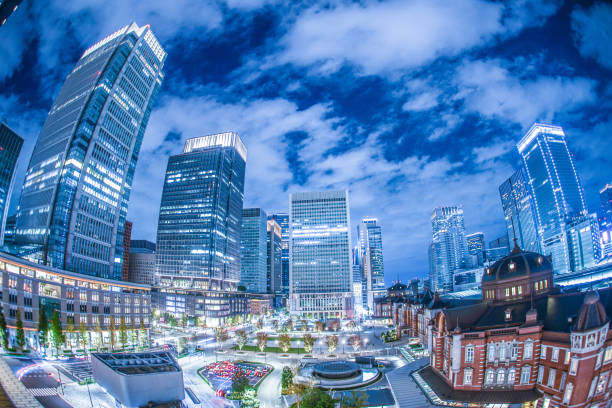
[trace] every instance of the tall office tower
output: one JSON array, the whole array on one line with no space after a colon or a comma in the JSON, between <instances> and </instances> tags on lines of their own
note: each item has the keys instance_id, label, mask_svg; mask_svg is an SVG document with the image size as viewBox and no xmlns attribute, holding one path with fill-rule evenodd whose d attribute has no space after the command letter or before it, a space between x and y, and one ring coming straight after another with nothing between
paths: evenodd
<instances>
[{"instance_id":1,"label":"tall office tower","mask_svg":"<svg viewBox=\"0 0 612 408\"><path fill-rule=\"evenodd\" d=\"M125 221L124 227L123 244L123 253L122 276L122 280L127 281L129 273L129 262L130 246L133 223L129 221Z\"/></svg>"},{"instance_id":2,"label":"tall office tower","mask_svg":"<svg viewBox=\"0 0 612 408\"><path fill-rule=\"evenodd\" d=\"M273 219L267 219L267 293L281 294L282 290L282 231L280 225Z\"/></svg>"},{"instance_id":3,"label":"tall office tower","mask_svg":"<svg viewBox=\"0 0 612 408\"><path fill-rule=\"evenodd\" d=\"M155 256L155 251L156 245L152 242L144 240L130 240L128 270L128 281L134 283L139 283L152 285L154 283L156 263Z\"/></svg>"},{"instance_id":4,"label":"tall office tower","mask_svg":"<svg viewBox=\"0 0 612 408\"><path fill-rule=\"evenodd\" d=\"M240 277L240 251L244 182L247 151L238 135L232 132L188 139L185 144L184 153L169 157L162 195L158 225L156 258L157 268L157 281L162 287L189 288L211 291L236 290ZM221 314L216 315L208 314L211 319L224 318Z\"/></svg>"},{"instance_id":5,"label":"tall office tower","mask_svg":"<svg viewBox=\"0 0 612 408\"><path fill-rule=\"evenodd\" d=\"M574 218L586 215L587 211L583 195L583 191L565 140L565 135L561 127L535 123L517 145L518 151L522 158L526 173L530 191L532 195L535 206L536 223L541 243L542 252L546 255L552 255L553 268L556 273L564 273L570 271L570 261L565 229L567 222Z\"/></svg>"},{"instance_id":6,"label":"tall office tower","mask_svg":"<svg viewBox=\"0 0 612 408\"><path fill-rule=\"evenodd\" d=\"M600 242L602 258L611 257L612 255L612 184L606 184L600 192L601 208L599 218L600 238Z\"/></svg>"},{"instance_id":7,"label":"tall office tower","mask_svg":"<svg viewBox=\"0 0 612 408\"><path fill-rule=\"evenodd\" d=\"M347 189L342 191L304 192L290 194L290 313L309 316L315 318L333 318L346 316L353 317L351 247L349 202Z\"/></svg>"},{"instance_id":8,"label":"tall office tower","mask_svg":"<svg viewBox=\"0 0 612 408\"><path fill-rule=\"evenodd\" d=\"M463 211L462 206L447 206L445 207L438 207L433 210L431 217L433 237L432 242L430 264L433 269L429 271L433 278L431 283L433 291L446 292L451 292L453 289L453 274L455 270L463 268L465 265L468 252L467 247Z\"/></svg>"},{"instance_id":9,"label":"tall office tower","mask_svg":"<svg viewBox=\"0 0 612 408\"><path fill-rule=\"evenodd\" d=\"M488 262L494 262L503 257L509 254L510 250L510 245L508 237L505 234L489 242L488 247L485 252L485 260Z\"/></svg>"},{"instance_id":10,"label":"tall office tower","mask_svg":"<svg viewBox=\"0 0 612 408\"><path fill-rule=\"evenodd\" d=\"M363 296L364 290L364 283L362 277L362 267L360 259L360 250L359 246L355 246L352 250L352 285L354 308L355 312L359 314L365 314L366 312L364 308ZM366 286L367 289L367 283Z\"/></svg>"},{"instance_id":11,"label":"tall office tower","mask_svg":"<svg viewBox=\"0 0 612 408\"><path fill-rule=\"evenodd\" d=\"M516 238L519 247L524 250L539 253L541 253L540 242L536 225L535 211L534 204L527 178L525 170L523 166L500 185L499 190L503 210L509 238Z\"/></svg>"},{"instance_id":12,"label":"tall office tower","mask_svg":"<svg viewBox=\"0 0 612 408\"><path fill-rule=\"evenodd\" d=\"M359 241L359 247L361 255L362 269L364 274L362 278L366 285L366 293L364 293L364 304L369 310L373 311L374 307L374 299L387 295L384 277L384 269L381 228L376 218L364 218L357 228Z\"/></svg>"},{"instance_id":13,"label":"tall office tower","mask_svg":"<svg viewBox=\"0 0 612 408\"><path fill-rule=\"evenodd\" d=\"M8 210L10 205L11 195L13 188L16 164L23 144L23 139L19 136L4 123L0 123L0 223L0 246L4 244L5 227L7 220Z\"/></svg>"},{"instance_id":14,"label":"tall office tower","mask_svg":"<svg viewBox=\"0 0 612 408\"><path fill-rule=\"evenodd\" d=\"M281 290L283 294L289 294L289 230L290 232L289 224L289 214L281 213L276 213L268 216L268 219L272 219L276 221L281 228L281 244L282 248L281 253Z\"/></svg>"},{"instance_id":15,"label":"tall office tower","mask_svg":"<svg viewBox=\"0 0 612 408\"><path fill-rule=\"evenodd\" d=\"M134 23L110 35L86 50L64 83L44 124L32 154L23 187L17 215L16 244L40 247L36 258L46 264L63 269L105 278L121 279L122 270L124 225L134 172L144 133L154 101L163 80L162 70L166 54L148 26L139 27Z\"/></svg>"},{"instance_id":16,"label":"tall office tower","mask_svg":"<svg viewBox=\"0 0 612 408\"><path fill-rule=\"evenodd\" d=\"M240 281L241 285L245 286L248 292L259 293L267 293L267 214L260 208L247 208L242 210L241 262L241 270Z\"/></svg>"},{"instance_id":17,"label":"tall office tower","mask_svg":"<svg viewBox=\"0 0 612 408\"><path fill-rule=\"evenodd\" d=\"M480 232L470 234L466 235L466 238L468 254L472 257L472 266L482 266L484 262L484 256L486 247L485 242L484 233Z\"/></svg>"},{"instance_id":18,"label":"tall office tower","mask_svg":"<svg viewBox=\"0 0 612 408\"><path fill-rule=\"evenodd\" d=\"M571 271L579 271L594 267L601 257L600 234L597 218L595 214L591 214L574 218L567 223L566 228L570 268Z\"/></svg>"}]
</instances>

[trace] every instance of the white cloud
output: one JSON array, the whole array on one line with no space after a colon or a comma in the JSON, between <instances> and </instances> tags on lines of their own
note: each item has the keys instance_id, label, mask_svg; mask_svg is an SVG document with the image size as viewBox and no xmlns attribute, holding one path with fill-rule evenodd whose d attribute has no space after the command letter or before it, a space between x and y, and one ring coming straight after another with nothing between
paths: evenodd
<instances>
[{"instance_id":1,"label":"white cloud","mask_svg":"<svg viewBox=\"0 0 612 408\"><path fill-rule=\"evenodd\" d=\"M477 112L486 117L519 123L524 127L531 125L535 120L552 122L558 112L569 112L583 105L594 101L596 97L595 89L596 81L580 77L574 78L555 76L538 76L534 78L522 79L512 74L503 66L503 62L499 60L488 60L486 61L466 61L457 69L455 82L459 90L455 98L464 101L466 112Z\"/></svg>"},{"instance_id":2,"label":"white cloud","mask_svg":"<svg viewBox=\"0 0 612 408\"><path fill-rule=\"evenodd\" d=\"M577 48L578 48L582 56L594 58L600 64L612 70L612 29L612 5L604 3L596 3L586 10L579 6L577 6L571 15L571 21Z\"/></svg>"}]
</instances>

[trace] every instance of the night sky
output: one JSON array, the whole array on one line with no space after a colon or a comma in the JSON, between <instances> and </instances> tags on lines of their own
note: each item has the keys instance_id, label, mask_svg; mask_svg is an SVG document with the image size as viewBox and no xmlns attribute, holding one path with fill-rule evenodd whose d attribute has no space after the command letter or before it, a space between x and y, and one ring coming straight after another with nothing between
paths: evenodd
<instances>
[{"instance_id":1,"label":"night sky","mask_svg":"<svg viewBox=\"0 0 612 408\"><path fill-rule=\"evenodd\" d=\"M180 153L186 138L231 130L238 132L248 148L245 206L284 211L288 210L288 192L349 188L352 225L365 216L378 217L382 225L387 283L428 274L427 247L431 237L430 213L435 206L463 204L467 232L483 231L488 242L506 232L497 188L520 164L515 144L535 120L563 126L591 211L599 210L599 189L612 180L612 4L600 2L438 0L337 2L241 0L200 2L185 0L143 0L25 1L0 29L0 117L25 138L11 210L15 211L30 153L59 88L86 47L131 22L150 25L168 53L165 68L166 77L145 134L130 200L128 218L134 222L133 238L155 240L159 205L168 155Z\"/></svg>"}]
</instances>

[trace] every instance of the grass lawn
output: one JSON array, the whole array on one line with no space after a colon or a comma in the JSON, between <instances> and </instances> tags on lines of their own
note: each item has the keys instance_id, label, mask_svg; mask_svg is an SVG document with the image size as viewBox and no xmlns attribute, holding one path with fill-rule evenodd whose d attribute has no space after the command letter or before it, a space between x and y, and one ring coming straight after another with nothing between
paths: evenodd
<instances>
[{"instance_id":1,"label":"grass lawn","mask_svg":"<svg viewBox=\"0 0 612 408\"><path fill-rule=\"evenodd\" d=\"M301 337L290 337L291 341L301 341L304 339ZM269 336L268 341L278 341L279 339L279 337L270 337Z\"/></svg>"},{"instance_id":2,"label":"grass lawn","mask_svg":"<svg viewBox=\"0 0 612 408\"><path fill-rule=\"evenodd\" d=\"M303 347L298 348L296 347L291 347L287 352L287 353L302 354L306 354ZM281 347L271 347L269 346L265 348L264 352L279 353L285 353L279 348ZM249 345L244 345L242 349L242 351L254 351L258 352L260 351L258 347L257 346ZM239 350L238 346L234 346L233 349L235 350Z\"/></svg>"}]
</instances>

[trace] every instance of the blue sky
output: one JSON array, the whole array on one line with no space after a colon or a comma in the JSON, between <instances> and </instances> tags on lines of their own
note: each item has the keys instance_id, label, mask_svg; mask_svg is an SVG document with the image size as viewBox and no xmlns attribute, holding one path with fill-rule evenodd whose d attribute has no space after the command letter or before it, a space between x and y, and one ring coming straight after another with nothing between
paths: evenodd
<instances>
[{"instance_id":1,"label":"blue sky","mask_svg":"<svg viewBox=\"0 0 612 408\"><path fill-rule=\"evenodd\" d=\"M352 224L366 216L378 217L382 224L387 283L397 278L406 279L427 274L427 246L431 236L430 213L436 205L463 204L468 232L483 231L488 241L506 232L497 187L520 163L514 144L535 120L563 125L592 212L599 206L598 190L612 179L612 4L599 2L453 0L296 2L266 0L192 1L127 0L25 1L0 29L0 115L26 139L12 205L15 209L29 155L59 87L86 47L132 21L150 25L169 54L165 68L166 78L145 134L127 215L134 223L133 237L154 240L167 156L180 152L185 138L229 130L238 131L248 148L245 206L257 206L269 210L287 210L289 191L350 188Z\"/></svg>"}]
</instances>

